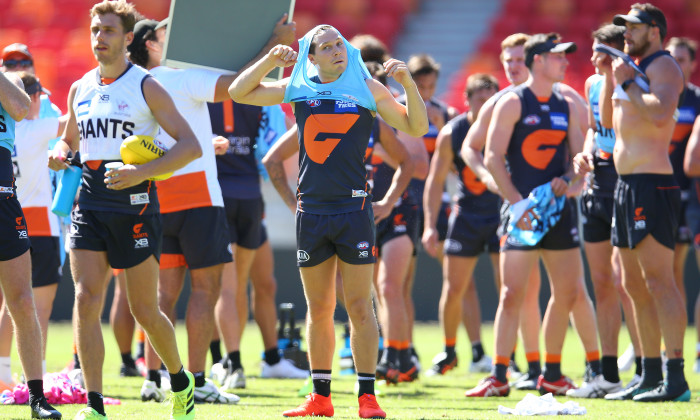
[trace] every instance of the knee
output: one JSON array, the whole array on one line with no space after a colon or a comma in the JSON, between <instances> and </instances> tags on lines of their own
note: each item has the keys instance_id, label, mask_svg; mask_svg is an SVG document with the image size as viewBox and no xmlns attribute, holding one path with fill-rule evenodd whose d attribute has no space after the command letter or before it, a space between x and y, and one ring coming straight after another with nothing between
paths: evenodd
<instances>
[{"instance_id":1,"label":"knee","mask_svg":"<svg viewBox=\"0 0 700 420\"><path fill-rule=\"evenodd\" d=\"M213 308L220 294L220 290L214 288L210 289L203 287L198 287L191 290L190 298L190 302L194 302L196 304L200 303L209 307ZM173 306L177 302L173 302Z\"/></svg>"},{"instance_id":2,"label":"knee","mask_svg":"<svg viewBox=\"0 0 700 420\"><path fill-rule=\"evenodd\" d=\"M253 284L253 291L255 299L257 300L274 299L276 292L277 288L275 278L271 276L266 276L266 277L258 281Z\"/></svg>"},{"instance_id":3,"label":"knee","mask_svg":"<svg viewBox=\"0 0 700 420\"><path fill-rule=\"evenodd\" d=\"M309 315L313 320L332 319L334 314L335 306L335 302L333 299L332 302L318 300L313 302L307 301ZM348 309L348 314L350 311Z\"/></svg>"},{"instance_id":4,"label":"knee","mask_svg":"<svg viewBox=\"0 0 700 420\"><path fill-rule=\"evenodd\" d=\"M354 321L352 322L362 324L366 323L373 315L371 303L371 300L366 298L354 298L346 301L346 309L350 318Z\"/></svg>"},{"instance_id":5,"label":"knee","mask_svg":"<svg viewBox=\"0 0 700 420\"><path fill-rule=\"evenodd\" d=\"M652 297L657 298L663 296L667 294L670 288L674 288L676 287L674 282L667 282L663 281L660 277L656 276L648 276L645 278L646 286L648 292Z\"/></svg>"},{"instance_id":6,"label":"knee","mask_svg":"<svg viewBox=\"0 0 700 420\"><path fill-rule=\"evenodd\" d=\"M383 302L394 302L398 300L402 300L404 296L404 290L400 286L399 282L391 281L385 279L385 281L381 282L379 286L379 291L382 296Z\"/></svg>"},{"instance_id":7,"label":"knee","mask_svg":"<svg viewBox=\"0 0 700 420\"><path fill-rule=\"evenodd\" d=\"M102 307L102 299L101 294L99 294L86 288L81 288L76 288L75 301L76 309L81 317L84 316L90 316L96 314L98 317Z\"/></svg>"},{"instance_id":8,"label":"knee","mask_svg":"<svg viewBox=\"0 0 700 420\"><path fill-rule=\"evenodd\" d=\"M503 285L501 288L500 299L500 304L503 310L517 310L521 305L523 301L524 295L524 291L522 288Z\"/></svg>"},{"instance_id":9,"label":"knee","mask_svg":"<svg viewBox=\"0 0 700 420\"><path fill-rule=\"evenodd\" d=\"M164 314L157 308L152 308L147 305L131 305L131 312L136 322L140 325L146 330L150 330L153 325L156 325L160 317L164 317Z\"/></svg>"},{"instance_id":10,"label":"knee","mask_svg":"<svg viewBox=\"0 0 700 420\"><path fill-rule=\"evenodd\" d=\"M560 305L567 308L571 308L580 300L587 304L590 300L587 295L584 291L574 287L575 288L568 288L557 290L555 294L554 292L551 297L553 304Z\"/></svg>"}]
</instances>

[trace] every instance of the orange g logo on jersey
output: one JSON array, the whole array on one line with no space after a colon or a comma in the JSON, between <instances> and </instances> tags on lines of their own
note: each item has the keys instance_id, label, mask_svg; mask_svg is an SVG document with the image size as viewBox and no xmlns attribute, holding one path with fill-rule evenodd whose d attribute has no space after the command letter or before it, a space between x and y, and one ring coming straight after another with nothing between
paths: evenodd
<instances>
[{"instance_id":1,"label":"orange g logo on jersey","mask_svg":"<svg viewBox=\"0 0 700 420\"><path fill-rule=\"evenodd\" d=\"M485 184L481 182L474 172L468 167L466 167L462 170L461 177L463 182L468 191L477 196L483 194L487 188Z\"/></svg>"},{"instance_id":2,"label":"orange g logo on jersey","mask_svg":"<svg viewBox=\"0 0 700 420\"><path fill-rule=\"evenodd\" d=\"M560 130L542 129L534 132L527 136L523 142L521 148L524 159L533 167L537 169L543 170L547 168L556 153L556 147L559 146L566 136L568 132Z\"/></svg>"},{"instance_id":3,"label":"orange g logo on jersey","mask_svg":"<svg viewBox=\"0 0 700 420\"><path fill-rule=\"evenodd\" d=\"M143 224L144 223L134 224L133 229L134 233L139 234L143 226Z\"/></svg>"},{"instance_id":4,"label":"orange g logo on jersey","mask_svg":"<svg viewBox=\"0 0 700 420\"><path fill-rule=\"evenodd\" d=\"M304 145L306 153L313 162L320 164L324 164L326 160L341 140L340 138L327 137L317 140L317 137L324 134L329 135L337 134L341 135L346 134L359 118L359 114L312 114L307 118L304 128Z\"/></svg>"}]
</instances>

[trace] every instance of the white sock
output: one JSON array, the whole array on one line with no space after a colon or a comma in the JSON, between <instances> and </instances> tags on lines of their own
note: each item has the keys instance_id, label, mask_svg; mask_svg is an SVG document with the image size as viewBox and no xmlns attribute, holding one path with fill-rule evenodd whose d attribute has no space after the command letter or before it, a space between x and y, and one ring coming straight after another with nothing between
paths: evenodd
<instances>
[{"instance_id":1,"label":"white sock","mask_svg":"<svg viewBox=\"0 0 700 420\"><path fill-rule=\"evenodd\" d=\"M0 357L0 380L8 384L12 384L13 380L12 378L11 365L11 357Z\"/></svg>"}]
</instances>

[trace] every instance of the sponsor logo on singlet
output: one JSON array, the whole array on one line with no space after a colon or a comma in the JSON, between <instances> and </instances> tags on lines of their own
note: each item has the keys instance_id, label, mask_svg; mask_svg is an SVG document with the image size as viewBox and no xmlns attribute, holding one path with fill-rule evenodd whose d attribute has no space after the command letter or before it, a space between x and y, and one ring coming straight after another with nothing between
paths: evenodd
<instances>
[{"instance_id":1,"label":"sponsor logo on singlet","mask_svg":"<svg viewBox=\"0 0 700 420\"><path fill-rule=\"evenodd\" d=\"M352 192L352 196L353 198L360 197L367 197L368 195L368 193L366 191L362 190L354 190L353 188Z\"/></svg>"},{"instance_id":2,"label":"sponsor logo on singlet","mask_svg":"<svg viewBox=\"0 0 700 420\"><path fill-rule=\"evenodd\" d=\"M535 114L532 114L527 116L523 119L523 123L526 125L534 126L535 125L539 125L541 120L539 116Z\"/></svg>"},{"instance_id":3,"label":"sponsor logo on singlet","mask_svg":"<svg viewBox=\"0 0 700 420\"><path fill-rule=\"evenodd\" d=\"M446 239L444 242L444 247L446 251L457 252L461 251L462 249L462 245L459 241L452 239Z\"/></svg>"},{"instance_id":4,"label":"sponsor logo on singlet","mask_svg":"<svg viewBox=\"0 0 700 420\"><path fill-rule=\"evenodd\" d=\"M356 245L357 249L362 250L368 250L370 247L369 242L365 241L361 241L363 242L360 242Z\"/></svg>"},{"instance_id":5,"label":"sponsor logo on singlet","mask_svg":"<svg viewBox=\"0 0 700 420\"><path fill-rule=\"evenodd\" d=\"M343 101L337 101L339 100L335 101L335 111L336 113L341 112L353 111L357 111L357 107L355 103L351 102Z\"/></svg>"},{"instance_id":6,"label":"sponsor logo on singlet","mask_svg":"<svg viewBox=\"0 0 700 420\"><path fill-rule=\"evenodd\" d=\"M565 113L554 113L554 112L550 114L551 129L568 130L568 119Z\"/></svg>"},{"instance_id":7,"label":"sponsor logo on singlet","mask_svg":"<svg viewBox=\"0 0 700 420\"><path fill-rule=\"evenodd\" d=\"M138 205L149 204L150 202L149 196L148 193L139 193L135 194L131 194L130 197L130 201L131 205Z\"/></svg>"},{"instance_id":8,"label":"sponsor logo on singlet","mask_svg":"<svg viewBox=\"0 0 700 420\"><path fill-rule=\"evenodd\" d=\"M13 193L13 189L12 187L0 186L0 193L12 194Z\"/></svg>"},{"instance_id":9,"label":"sponsor logo on singlet","mask_svg":"<svg viewBox=\"0 0 700 420\"><path fill-rule=\"evenodd\" d=\"M308 100L306 101L307 105L311 107L311 108L315 108L321 105L321 100L317 99L312 99L314 100Z\"/></svg>"}]
</instances>

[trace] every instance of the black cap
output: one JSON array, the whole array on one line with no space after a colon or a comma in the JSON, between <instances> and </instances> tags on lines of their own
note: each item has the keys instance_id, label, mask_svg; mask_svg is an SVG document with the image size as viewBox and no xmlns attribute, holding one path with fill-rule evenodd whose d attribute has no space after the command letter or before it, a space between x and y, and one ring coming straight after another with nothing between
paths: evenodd
<instances>
[{"instance_id":1,"label":"black cap","mask_svg":"<svg viewBox=\"0 0 700 420\"><path fill-rule=\"evenodd\" d=\"M632 9L625 15L619 14L614 16L613 20L613 24L617 26L625 26L626 22L633 23L640 23L647 24L651 26L658 26L659 22L658 22L648 13L644 11L637 9Z\"/></svg>"},{"instance_id":2,"label":"black cap","mask_svg":"<svg viewBox=\"0 0 700 420\"><path fill-rule=\"evenodd\" d=\"M159 22L151 19L144 19L139 21L135 24L133 32L134 34L134 38L131 44L127 48L129 52L132 52L143 45L146 41L145 38L150 31L155 31Z\"/></svg>"},{"instance_id":3,"label":"black cap","mask_svg":"<svg viewBox=\"0 0 700 420\"><path fill-rule=\"evenodd\" d=\"M531 66L535 55L546 53L557 53L564 52L568 54L576 51L578 46L573 42L558 42L552 39L547 38L547 36L543 34L532 35L530 42L525 45L528 46L526 53L525 63L528 68ZM542 36L542 42L537 42L537 37ZM531 43L531 41L536 41Z\"/></svg>"},{"instance_id":4,"label":"black cap","mask_svg":"<svg viewBox=\"0 0 700 420\"><path fill-rule=\"evenodd\" d=\"M28 95L32 95L38 92L44 92L44 90L39 80L37 79L35 83L27 85L24 86L25 91Z\"/></svg>"}]
</instances>

